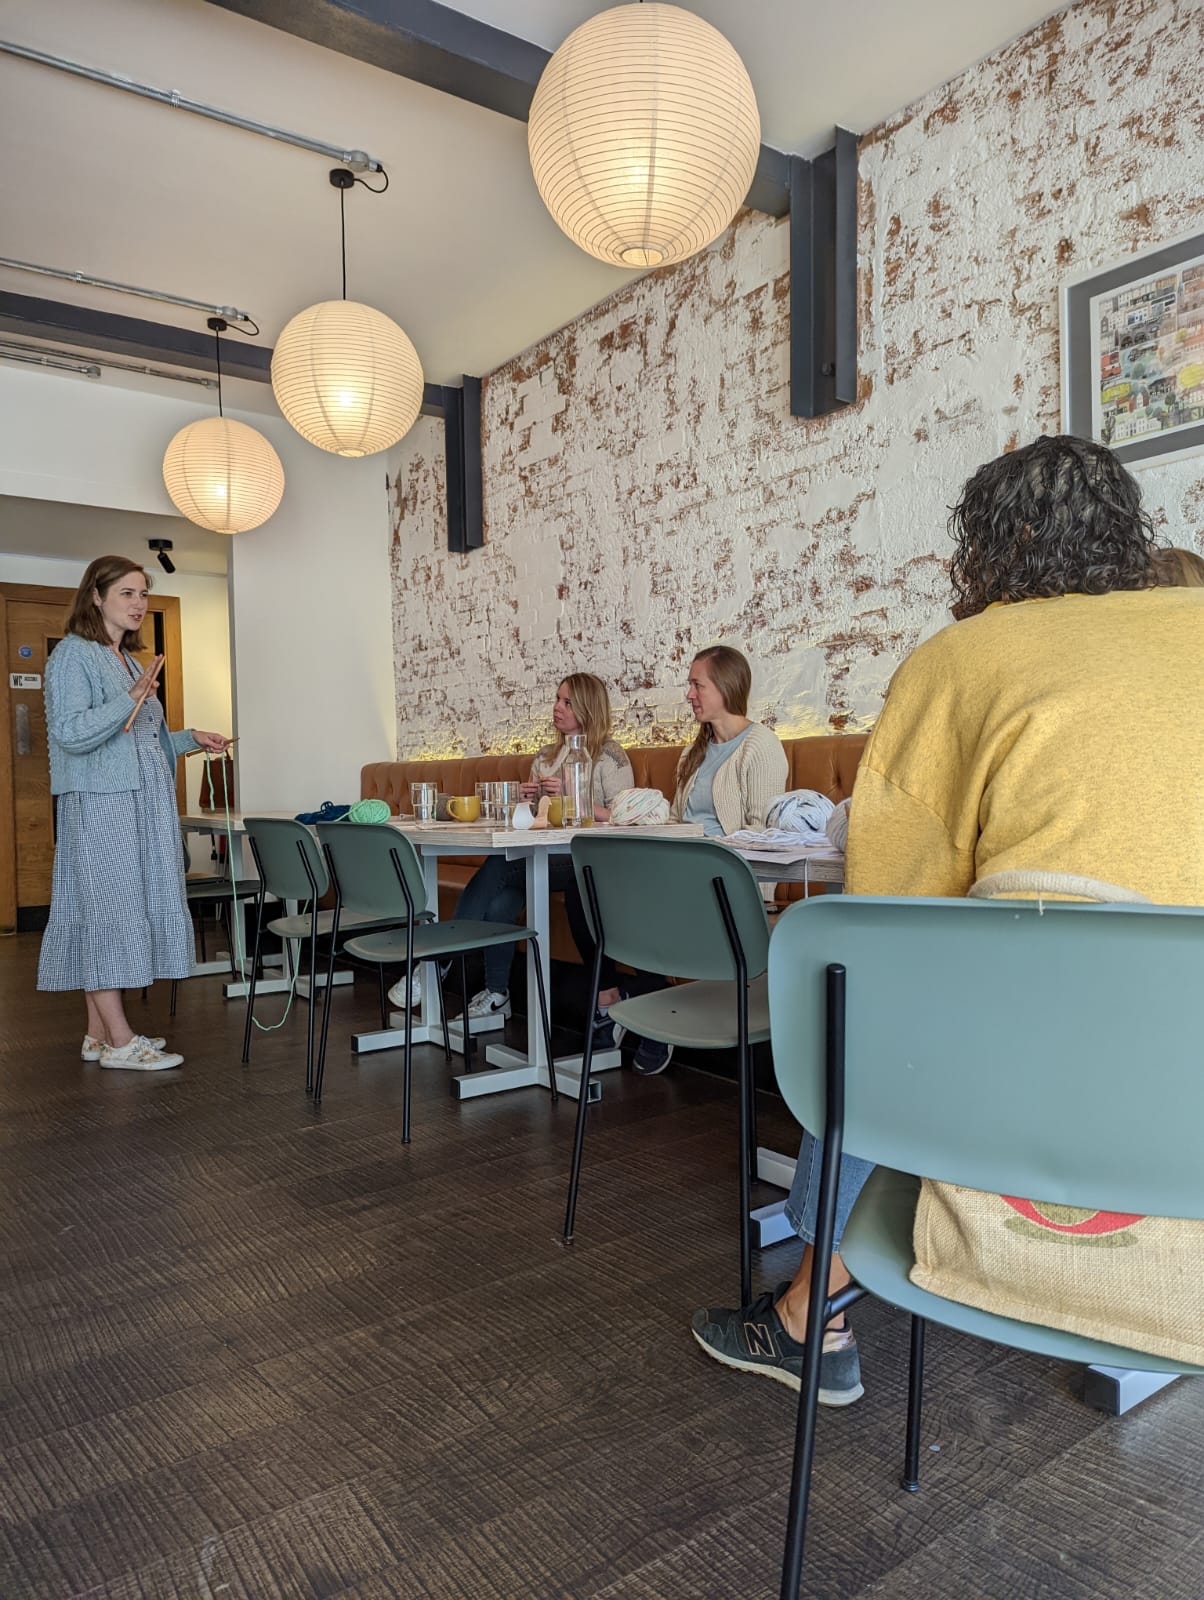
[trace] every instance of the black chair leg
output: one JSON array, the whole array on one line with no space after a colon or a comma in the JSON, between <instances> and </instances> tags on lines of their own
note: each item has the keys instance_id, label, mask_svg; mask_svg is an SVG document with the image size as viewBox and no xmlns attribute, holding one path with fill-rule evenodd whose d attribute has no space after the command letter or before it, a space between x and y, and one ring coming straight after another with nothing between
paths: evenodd
<instances>
[{"instance_id":1,"label":"black chair leg","mask_svg":"<svg viewBox=\"0 0 1204 1600\"><path fill-rule=\"evenodd\" d=\"M207 956L204 906L199 909L197 920L201 952L201 956L202 962L207 961Z\"/></svg>"},{"instance_id":2,"label":"black chair leg","mask_svg":"<svg viewBox=\"0 0 1204 1600\"><path fill-rule=\"evenodd\" d=\"M740 1082L739 1093L739 1156L740 1178L739 1186L740 1292L740 1306L748 1306L752 1300L751 1285L752 1263L751 1174L755 1159L755 1152L751 1142L749 1095L749 1080L751 1076L751 1050L746 1037L742 1037L738 1045Z\"/></svg>"},{"instance_id":3,"label":"black chair leg","mask_svg":"<svg viewBox=\"0 0 1204 1600\"><path fill-rule=\"evenodd\" d=\"M908 1407L904 1470L900 1485L908 1492L914 1493L919 1491L919 1468L925 1336L926 1324L924 1318L914 1314L911 1319Z\"/></svg>"},{"instance_id":4,"label":"black chair leg","mask_svg":"<svg viewBox=\"0 0 1204 1600\"><path fill-rule=\"evenodd\" d=\"M443 1046L446 1060L449 1066L452 1060L452 1053L448 1013L443 985L442 963L436 961L429 963L430 970L429 981L433 981L438 993Z\"/></svg>"},{"instance_id":5,"label":"black chair leg","mask_svg":"<svg viewBox=\"0 0 1204 1600\"><path fill-rule=\"evenodd\" d=\"M600 979L602 958L605 942L591 869L586 868L584 873L592 927L597 930L594 960L587 1000L585 1037L574 1138L563 1238L566 1245L572 1243L582 1160L586 1115L588 1107L593 1055L593 1019Z\"/></svg>"},{"instance_id":6,"label":"black chair leg","mask_svg":"<svg viewBox=\"0 0 1204 1600\"><path fill-rule=\"evenodd\" d=\"M319 1040L317 1061L314 1074L313 1097L316 1106L321 1099L331 1008L329 997L323 1009L322 1023ZM338 929L338 904L330 933L330 942L327 966L327 997L332 993Z\"/></svg>"},{"instance_id":7,"label":"black chair leg","mask_svg":"<svg viewBox=\"0 0 1204 1600\"><path fill-rule=\"evenodd\" d=\"M306 1094L312 1094L314 1086L315 1030L315 1009L319 1002L318 969L318 907L316 897L312 902L309 947L309 1001L307 1023L306 1068Z\"/></svg>"},{"instance_id":8,"label":"black chair leg","mask_svg":"<svg viewBox=\"0 0 1204 1600\"><path fill-rule=\"evenodd\" d=\"M559 1096L556 1080L555 1061L552 1049L549 1009L542 967L536 949L536 983L541 1025L548 1064L550 1095L552 1104L557 1103ZM592 1013L590 1023L590 1032L592 1038Z\"/></svg>"},{"instance_id":9,"label":"black chair leg","mask_svg":"<svg viewBox=\"0 0 1204 1600\"><path fill-rule=\"evenodd\" d=\"M412 959L407 963L405 1001L403 1088L403 1110L402 1143L410 1143L412 1082L412 986L413 964Z\"/></svg>"},{"instance_id":10,"label":"black chair leg","mask_svg":"<svg viewBox=\"0 0 1204 1600\"><path fill-rule=\"evenodd\" d=\"M253 1029L254 1006L261 949L265 894L261 894L258 900L255 942L249 977L247 1005L241 1063L247 1065L249 1058ZM282 946L287 950L287 940Z\"/></svg>"},{"instance_id":11,"label":"black chair leg","mask_svg":"<svg viewBox=\"0 0 1204 1600\"><path fill-rule=\"evenodd\" d=\"M173 979L172 982L170 998L170 1011L169 1013L172 1018L176 1017L178 990L179 985L178 980Z\"/></svg>"},{"instance_id":12,"label":"black chair leg","mask_svg":"<svg viewBox=\"0 0 1204 1600\"><path fill-rule=\"evenodd\" d=\"M462 1004L461 1020L462 1026L462 1050L465 1072L469 1073L474 1070L472 1058L475 1052L475 1038L472 1033L468 1007L467 964L467 952L462 952L459 957L459 969Z\"/></svg>"},{"instance_id":13,"label":"black chair leg","mask_svg":"<svg viewBox=\"0 0 1204 1600\"><path fill-rule=\"evenodd\" d=\"M381 1026L382 1030L387 1030L389 1026L389 1017L385 976L385 969L382 965L377 967L378 973L378 989L380 1009Z\"/></svg>"}]
</instances>

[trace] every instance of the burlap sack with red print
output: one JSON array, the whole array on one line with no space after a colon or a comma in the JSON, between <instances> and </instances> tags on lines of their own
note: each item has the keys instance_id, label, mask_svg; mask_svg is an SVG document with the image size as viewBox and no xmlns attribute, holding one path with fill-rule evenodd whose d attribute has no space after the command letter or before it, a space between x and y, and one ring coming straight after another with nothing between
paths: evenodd
<instances>
[{"instance_id":1,"label":"burlap sack with red print","mask_svg":"<svg viewBox=\"0 0 1204 1600\"><path fill-rule=\"evenodd\" d=\"M1143 1217L1114 1212L1079 1210L924 1180L915 1219L913 1283L935 1294L1004 1316L1048 1326L1195 1365L1204 1365L1204 1221Z\"/></svg>"}]
</instances>

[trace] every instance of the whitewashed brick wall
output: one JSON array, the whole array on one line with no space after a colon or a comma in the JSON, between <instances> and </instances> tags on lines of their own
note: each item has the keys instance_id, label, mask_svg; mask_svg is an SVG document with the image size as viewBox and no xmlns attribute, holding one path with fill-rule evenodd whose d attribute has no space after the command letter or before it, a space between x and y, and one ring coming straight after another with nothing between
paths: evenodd
<instances>
[{"instance_id":1,"label":"whitewashed brick wall","mask_svg":"<svg viewBox=\"0 0 1204 1600\"><path fill-rule=\"evenodd\" d=\"M861 403L815 423L791 418L788 403L788 223L744 214L708 254L637 281L490 376L483 390L487 548L464 557L446 553L441 423L423 418L389 459L394 511L393 576L399 755L528 749L544 737L555 684L568 670L595 670L610 684L621 736L627 743L673 742L684 729L682 690L692 652L716 640L739 645L754 663L754 712L786 734L869 725L896 663L947 620L947 508L978 464L1059 425L1058 288L1064 280L1204 226L1204 7L1199 0L1083 0L864 137L861 148ZM1204 456L1144 471L1142 488L1169 541L1204 548Z\"/></svg>"}]
</instances>

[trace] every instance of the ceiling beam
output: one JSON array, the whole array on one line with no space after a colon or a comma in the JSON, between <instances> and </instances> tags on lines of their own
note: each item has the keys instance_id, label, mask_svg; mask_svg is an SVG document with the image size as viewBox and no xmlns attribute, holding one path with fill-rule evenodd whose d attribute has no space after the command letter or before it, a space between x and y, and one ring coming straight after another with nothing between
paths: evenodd
<instances>
[{"instance_id":1,"label":"ceiling beam","mask_svg":"<svg viewBox=\"0 0 1204 1600\"><path fill-rule=\"evenodd\" d=\"M207 0L210 4L284 31L302 39L525 123L534 91L551 52L432 0ZM756 172L745 205L773 216L784 216L789 210L788 156L762 144Z\"/></svg>"}]
</instances>

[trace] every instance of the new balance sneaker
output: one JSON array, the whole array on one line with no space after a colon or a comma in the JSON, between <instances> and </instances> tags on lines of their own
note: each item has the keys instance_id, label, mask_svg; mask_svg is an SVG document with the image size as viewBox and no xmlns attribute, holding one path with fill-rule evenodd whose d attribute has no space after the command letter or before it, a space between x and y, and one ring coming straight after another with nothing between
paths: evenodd
<instances>
[{"instance_id":1,"label":"new balance sneaker","mask_svg":"<svg viewBox=\"0 0 1204 1600\"><path fill-rule=\"evenodd\" d=\"M800 1391L804 1348L786 1332L776 1310L776 1302L789 1286L783 1283L774 1291L762 1294L749 1306L737 1309L713 1308L696 1310L692 1319L692 1331L701 1348L714 1359L737 1370L761 1375ZM820 1365L819 1404L834 1407L849 1405L863 1396L857 1345L847 1328L825 1333Z\"/></svg>"},{"instance_id":2,"label":"new balance sneaker","mask_svg":"<svg viewBox=\"0 0 1204 1600\"><path fill-rule=\"evenodd\" d=\"M479 991L469 1000L466 1010L470 1022L484 1018L494 1018L509 1019L512 1013L511 1004L508 991L496 992L486 988Z\"/></svg>"},{"instance_id":3,"label":"new balance sneaker","mask_svg":"<svg viewBox=\"0 0 1204 1600\"><path fill-rule=\"evenodd\" d=\"M404 975L396 984L389 989L387 997L389 1001L395 1008L404 1010L406 1003L406 980ZM411 998L411 1009L416 1010L422 1005L422 979L419 971L415 970L413 976Z\"/></svg>"},{"instance_id":4,"label":"new balance sneaker","mask_svg":"<svg viewBox=\"0 0 1204 1600\"><path fill-rule=\"evenodd\" d=\"M642 1075L656 1075L666 1070L674 1051L674 1046L631 1034L630 1039L635 1042L635 1051L631 1063L633 1070ZM613 1026L614 1038L614 1047L618 1048L629 1031L619 1023Z\"/></svg>"},{"instance_id":5,"label":"new balance sneaker","mask_svg":"<svg viewBox=\"0 0 1204 1600\"><path fill-rule=\"evenodd\" d=\"M106 1040L85 1034L81 1050L81 1059L86 1062L98 1062L107 1046ZM150 1038L149 1043L156 1049L161 1051L166 1042L164 1037Z\"/></svg>"},{"instance_id":6,"label":"new balance sneaker","mask_svg":"<svg viewBox=\"0 0 1204 1600\"><path fill-rule=\"evenodd\" d=\"M182 1066L184 1058L180 1054L159 1050L151 1039L135 1034L126 1046L118 1048L107 1044L102 1051L99 1062L102 1067L145 1071L158 1071Z\"/></svg>"}]
</instances>

